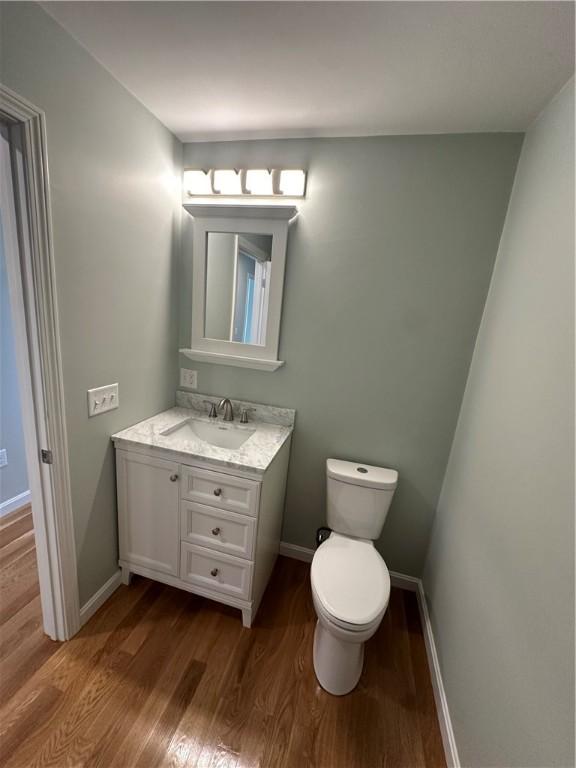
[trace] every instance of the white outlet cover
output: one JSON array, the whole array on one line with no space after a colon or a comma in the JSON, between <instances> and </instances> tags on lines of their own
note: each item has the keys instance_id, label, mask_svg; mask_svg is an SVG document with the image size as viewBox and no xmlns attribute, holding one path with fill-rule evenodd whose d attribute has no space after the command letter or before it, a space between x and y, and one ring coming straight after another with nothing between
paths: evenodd
<instances>
[{"instance_id":1,"label":"white outlet cover","mask_svg":"<svg viewBox=\"0 0 576 768\"><path fill-rule=\"evenodd\" d=\"M89 417L96 416L119 407L119 394L118 383L108 385L88 390L88 413Z\"/></svg>"},{"instance_id":2,"label":"white outlet cover","mask_svg":"<svg viewBox=\"0 0 576 768\"><path fill-rule=\"evenodd\" d=\"M192 389L197 389L197 371L184 368L180 368L180 386Z\"/></svg>"},{"instance_id":3,"label":"white outlet cover","mask_svg":"<svg viewBox=\"0 0 576 768\"><path fill-rule=\"evenodd\" d=\"M8 462L6 449L0 449L0 467L2 467L7 466Z\"/></svg>"}]
</instances>

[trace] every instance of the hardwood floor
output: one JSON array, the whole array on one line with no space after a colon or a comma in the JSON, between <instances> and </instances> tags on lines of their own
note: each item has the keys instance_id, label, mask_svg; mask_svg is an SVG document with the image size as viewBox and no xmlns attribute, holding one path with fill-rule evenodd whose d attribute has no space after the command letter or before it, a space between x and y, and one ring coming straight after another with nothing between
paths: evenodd
<instances>
[{"instance_id":1,"label":"hardwood floor","mask_svg":"<svg viewBox=\"0 0 576 768\"><path fill-rule=\"evenodd\" d=\"M306 564L280 558L253 630L242 629L239 612L192 595L137 577L130 587L121 587L74 639L65 644L53 643L42 635L38 589L31 586L33 551L24 517L0 528L1 558L0 763L7 768L98 768L209 768L283 767L290 768L388 768L445 765L415 595L393 589L389 609L376 636L368 643L364 673L358 688L345 698L331 697L318 686L312 669L312 640L315 622Z\"/></svg>"}]
</instances>

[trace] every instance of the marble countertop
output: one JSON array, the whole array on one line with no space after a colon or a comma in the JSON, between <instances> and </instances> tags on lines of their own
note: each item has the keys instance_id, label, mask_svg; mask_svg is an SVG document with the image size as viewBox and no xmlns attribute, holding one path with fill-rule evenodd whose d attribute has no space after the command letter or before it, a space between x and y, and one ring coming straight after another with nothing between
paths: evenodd
<instances>
[{"instance_id":1,"label":"marble countertop","mask_svg":"<svg viewBox=\"0 0 576 768\"><path fill-rule=\"evenodd\" d=\"M237 469L256 475L263 475L281 447L290 436L293 428L294 412L287 409L269 409L265 406L255 406L255 419L248 424L240 424L237 420L231 423L233 429L254 432L239 449L233 449L218 447L195 436L162 433L189 419L213 423L204 412L192 407L175 407L156 415L113 435L112 439L117 447L127 448L148 446L190 457L196 463L204 463L232 469ZM267 410L281 411L292 415L291 423L274 424L264 420L270 416ZM194 406L204 398L216 401L215 397L194 395ZM280 419L287 422L289 418Z\"/></svg>"}]
</instances>

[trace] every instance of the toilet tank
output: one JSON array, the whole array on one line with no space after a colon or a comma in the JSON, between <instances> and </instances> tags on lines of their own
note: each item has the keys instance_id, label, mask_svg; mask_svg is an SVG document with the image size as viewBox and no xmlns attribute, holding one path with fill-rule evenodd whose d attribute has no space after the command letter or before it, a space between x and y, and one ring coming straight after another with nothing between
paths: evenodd
<instances>
[{"instance_id":1,"label":"toilet tank","mask_svg":"<svg viewBox=\"0 0 576 768\"><path fill-rule=\"evenodd\" d=\"M380 536L397 483L398 474L395 470L328 458L326 466L327 480L327 525L335 532L363 539L375 540Z\"/></svg>"}]
</instances>

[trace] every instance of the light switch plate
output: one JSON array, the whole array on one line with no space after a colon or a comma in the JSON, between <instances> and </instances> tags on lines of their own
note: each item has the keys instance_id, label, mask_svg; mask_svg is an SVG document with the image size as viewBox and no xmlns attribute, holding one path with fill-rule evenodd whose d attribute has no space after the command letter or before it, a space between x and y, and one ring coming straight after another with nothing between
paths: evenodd
<instances>
[{"instance_id":1,"label":"light switch plate","mask_svg":"<svg viewBox=\"0 0 576 768\"><path fill-rule=\"evenodd\" d=\"M95 416L108 411L115 409L119 407L119 396L118 383L108 385L88 390L88 413L89 417Z\"/></svg>"},{"instance_id":2,"label":"light switch plate","mask_svg":"<svg viewBox=\"0 0 576 768\"><path fill-rule=\"evenodd\" d=\"M8 462L7 457L7 453L6 449L0 449L0 467L2 467L7 466Z\"/></svg>"},{"instance_id":3,"label":"light switch plate","mask_svg":"<svg viewBox=\"0 0 576 768\"><path fill-rule=\"evenodd\" d=\"M180 368L180 386L192 389L197 389L197 371L188 369Z\"/></svg>"}]
</instances>

